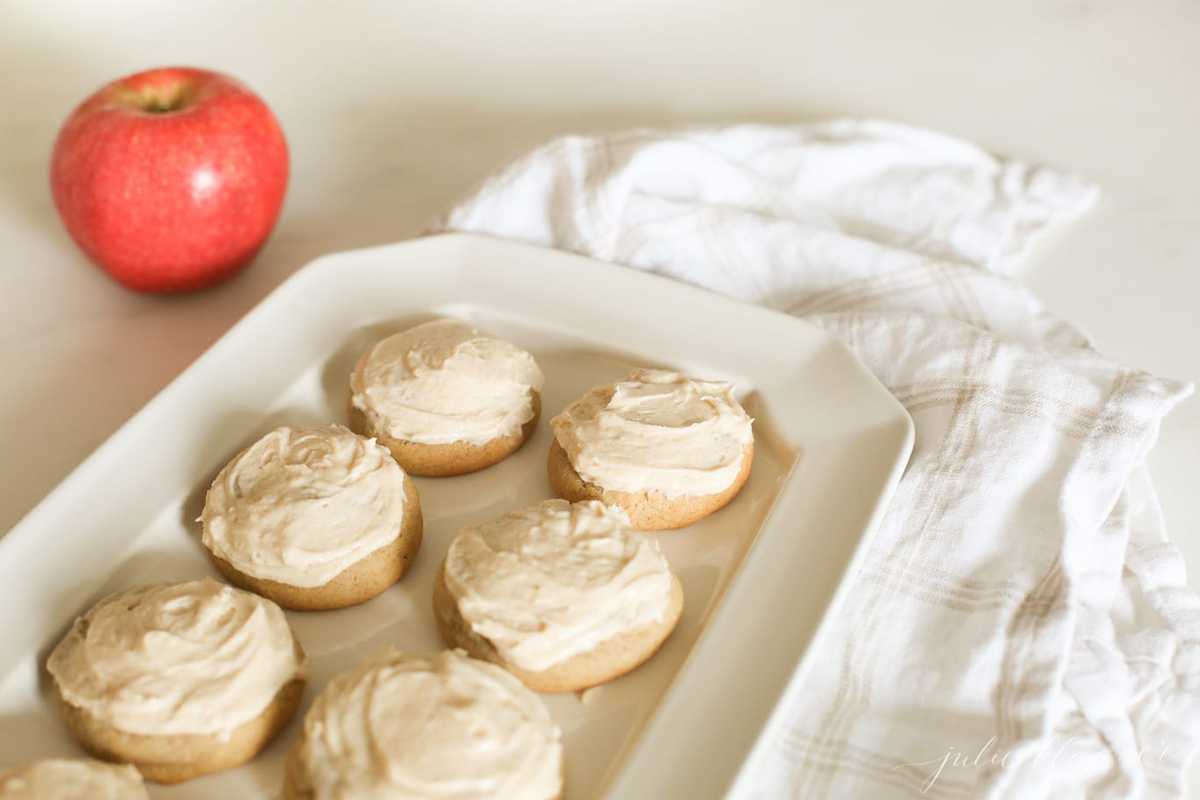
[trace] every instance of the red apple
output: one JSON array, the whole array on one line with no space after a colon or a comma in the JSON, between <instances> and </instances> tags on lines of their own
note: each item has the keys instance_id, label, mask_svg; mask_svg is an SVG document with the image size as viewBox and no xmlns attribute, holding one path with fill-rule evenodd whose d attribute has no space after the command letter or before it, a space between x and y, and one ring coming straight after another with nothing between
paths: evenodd
<instances>
[{"instance_id":1,"label":"red apple","mask_svg":"<svg viewBox=\"0 0 1200 800\"><path fill-rule=\"evenodd\" d=\"M138 73L110 83L83 102L64 123L56 141L51 164L51 186L56 205L67 230L84 252L125 286L144 292L174 292L201 288L230 277L254 257L277 221L288 181L289 159L285 136L270 109L258 96L230 77L198 68L161 68Z\"/></svg>"}]
</instances>

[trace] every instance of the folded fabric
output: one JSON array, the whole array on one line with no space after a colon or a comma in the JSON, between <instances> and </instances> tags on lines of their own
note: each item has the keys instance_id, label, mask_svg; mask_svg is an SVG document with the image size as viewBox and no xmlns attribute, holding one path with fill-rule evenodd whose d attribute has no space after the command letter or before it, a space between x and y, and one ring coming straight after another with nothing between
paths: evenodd
<instances>
[{"instance_id":1,"label":"folded fabric","mask_svg":"<svg viewBox=\"0 0 1200 800\"><path fill-rule=\"evenodd\" d=\"M847 120L790 127L755 126L564 139L548 144L494 176L439 224L447 229L515 238L656 272L803 317L845 341L907 408L917 425L916 450L844 604L836 610L799 699L769 736L747 793L753 797L1176 797L1200 729L1200 604L1186 582L1181 555L1168 541L1144 462L1165 415L1191 387L1119 365L1095 351L1075 327L1048 314L1031 294L1005 275L1038 230L1086 210L1097 194L1091 185L1056 171L998 159L958 139L892 124Z\"/></svg>"}]
</instances>

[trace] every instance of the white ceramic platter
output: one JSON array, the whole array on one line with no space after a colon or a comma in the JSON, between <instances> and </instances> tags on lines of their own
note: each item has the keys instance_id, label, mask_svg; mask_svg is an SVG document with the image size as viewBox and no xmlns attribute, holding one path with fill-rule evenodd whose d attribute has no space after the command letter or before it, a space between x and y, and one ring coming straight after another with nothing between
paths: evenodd
<instances>
[{"instance_id":1,"label":"white ceramic platter","mask_svg":"<svg viewBox=\"0 0 1200 800\"><path fill-rule=\"evenodd\" d=\"M785 691L803 687L806 652L906 463L914 435L908 415L841 344L801 321L659 277L558 252L456 234L324 257L296 273L104 444L0 542L0 768L43 757L80 754L45 700L44 658L71 620L103 595L134 585L212 575L194 524L210 479L229 457L273 426L344 420L349 370L368 343L437 314L460 317L531 350L546 374L543 423L518 454L483 472L458 478L416 479L427 526L423 548L407 578L370 603L346 610L287 615L310 658L309 700L332 675L389 646L417 652L441 648L430 609L432 578L456 530L549 496L544 462L551 437L546 420L592 385L621 378L635 365L670 366L699 377L730 380L755 422L757 452L751 479L732 505L685 530L656 534L684 587L686 611L675 633L651 661L624 678L585 693L543 698L565 732L567 798L723 797L733 785ZM275 798L295 721L269 749L243 768L169 788L152 787L153 798Z\"/></svg>"}]
</instances>

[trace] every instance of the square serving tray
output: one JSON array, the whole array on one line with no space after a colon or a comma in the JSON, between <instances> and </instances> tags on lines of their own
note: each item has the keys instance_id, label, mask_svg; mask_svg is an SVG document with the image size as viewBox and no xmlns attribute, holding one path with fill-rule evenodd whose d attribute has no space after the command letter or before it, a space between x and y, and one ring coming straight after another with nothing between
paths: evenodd
<instances>
[{"instance_id":1,"label":"square serving tray","mask_svg":"<svg viewBox=\"0 0 1200 800\"><path fill-rule=\"evenodd\" d=\"M634 366L669 366L700 378L730 380L755 423L756 457L750 481L732 504L690 528L656 535L685 589L685 612L675 632L653 660L621 679L582 693L543 697L565 734L566 798L719 798L752 779L755 750L784 694L802 690L807 658L822 621L889 497L911 452L914 428L906 412L838 341L800 320L646 273L557 252L478 237L448 235L323 257L294 274L96 451L0 542L0 632L0 769L43 757L81 755L46 700L44 659L72 620L103 595L135 585L215 575L200 544L197 517L214 473L236 452L276 425L344 422L349 373L358 354L377 339L438 315L459 317L531 350L546 375L543 419L535 436L513 457L477 474L453 478L415 478L425 517L425 540L410 574L381 596L355 609L287 615L311 660L307 704L332 675L389 646L420 653L441 649L430 605L433 577L456 530L550 496L544 465L551 435L546 421L591 386L624 377ZM285 750L297 727L297 718L259 758L241 768L172 787L150 787L154 798L278 797Z\"/></svg>"}]
</instances>

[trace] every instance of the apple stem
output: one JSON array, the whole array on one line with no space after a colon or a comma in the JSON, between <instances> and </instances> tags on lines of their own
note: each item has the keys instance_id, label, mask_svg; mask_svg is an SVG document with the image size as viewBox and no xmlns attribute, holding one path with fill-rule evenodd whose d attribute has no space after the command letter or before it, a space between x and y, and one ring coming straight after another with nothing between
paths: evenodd
<instances>
[{"instance_id":1,"label":"apple stem","mask_svg":"<svg viewBox=\"0 0 1200 800\"><path fill-rule=\"evenodd\" d=\"M124 101L144 112L152 114L166 114L180 110L189 105L192 94L192 87L184 83L175 83L166 85L142 87L138 89L126 89L122 92Z\"/></svg>"}]
</instances>

